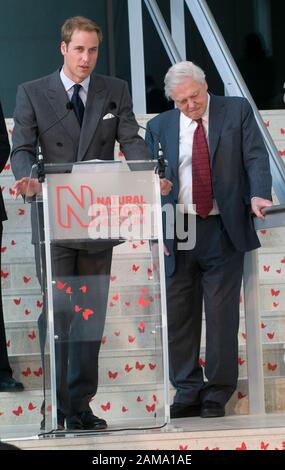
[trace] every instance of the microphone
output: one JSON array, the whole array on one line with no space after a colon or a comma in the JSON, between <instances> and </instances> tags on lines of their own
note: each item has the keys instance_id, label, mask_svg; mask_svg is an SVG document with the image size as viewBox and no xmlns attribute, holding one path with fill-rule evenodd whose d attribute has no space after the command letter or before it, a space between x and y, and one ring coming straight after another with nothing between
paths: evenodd
<instances>
[{"instance_id":1,"label":"microphone","mask_svg":"<svg viewBox=\"0 0 285 470\"><path fill-rule=\"evenodd\" d=\"M165 173L167 166L167 162L164 158L162 147L160 142L159 137L156 133L151 132L150 130L143 126L137 123L138 127L143 130L147 132L150 132L150 134L155 136L158 140L157 162L157 167L156 165L155 171L159 176L160 180L161 179L165 178ZM113 112L117 107L115 102L111 101L109 105L108 112L109 112L115 117L120 120L121 118L119 115Z\"/></svg>"},{"instance_id":2,"label":"microphone","mask_svg":"<svg viewBox=\"0 0 285 470\"><path fill-rule=\"evenodd\" d=\"M38 146L37 159L37 168L38 180L40 183L44 182L45 178L44 159L40 143ZM67 111L63 116L56 120L39 134L38 139L38 140L52 128L66 118L66 117L70 112L70 111L74 109L74 104L69 101L68 101L65 106L67 110Z\"/></svg>"}]
</instances>

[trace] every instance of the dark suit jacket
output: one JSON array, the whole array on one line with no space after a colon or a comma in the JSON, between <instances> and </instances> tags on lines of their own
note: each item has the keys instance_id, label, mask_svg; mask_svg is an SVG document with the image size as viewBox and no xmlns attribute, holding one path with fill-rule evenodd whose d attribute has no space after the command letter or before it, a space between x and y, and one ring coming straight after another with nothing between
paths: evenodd
<instances>
[{"instance_id":1,"label":"dark suit jacket","mask_svg":"<svg viewBox=\"0 0 285 470\"><path fill-rule=\"evenodd\" d=\"M9 141L3 113L1 103L0 104L0 173L1 173L9 157L10 149ZM0 192L0 221L7 220L7 216L4 204L2 193L1 189Z\"/></svg>"},{"instance_id":2,"label":"dark suit jacket","mask_svg":"<svg viewBox=\"0 0 285 470\"><path fill-rule=\"evenodd\" d=\"M151 158L145 143L138 135L138 128L132 109L132 103L126 82L116 78L98 75L91 76L83 121L81 130L73 109L68 114L65 107L69 100L60 78L59 70L52 74L34 81L22 84L18 89L14 117L15 125L13 133L13 145L11 157L12 169L17 180L25 176L29 176L32 166L36 161L36 157L38 136L43 133L40 137L40 143L45 163L67 163L93 159L114 160L114 143L117 139L126 158L131 160ZM35 210L32 211L33 242L37 242L36 235L36 225L34 220ZM44 134L44 130L67 113L63 120L52 127ZM108 113L120 116L109 119L102 119Z\"/></svg>"},{"instance_id":3,"label":"dark suit jacket","mask_svg":"<svg viewBox=\"0 0 285 470\"><path fill-rule=\"evenodd\" d=\"M213 192L219 208L223 224L233 244L238 251L249 251L260 246L258 238L255 232L250 211L251 198L255 196L271 199L271 179L268 155L250 105L246 99L237 97L223 97L211 95L209 113L209 147L212 175ZM171 110L160 115L149 121L146 141L153 155L157 154L158 139L160 140L165 158L168 162L166 177L173 182L173 188L169 195L162 198L162 203L169 203L175 206L178 202L179 186L178 166L179 150L179 124L180 114L179 110ZM171 255L165 258L167 275L171 275L175 268L174 244L172 240L165 240Z\"/></svg>"}]
</instances>

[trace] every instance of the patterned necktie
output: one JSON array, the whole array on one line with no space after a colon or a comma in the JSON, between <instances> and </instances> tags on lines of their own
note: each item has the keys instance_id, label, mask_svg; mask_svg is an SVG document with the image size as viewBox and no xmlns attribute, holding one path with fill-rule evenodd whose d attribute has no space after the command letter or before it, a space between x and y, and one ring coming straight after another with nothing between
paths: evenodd
<instances>
[{"instance_id":1,"label":"patterned necktie","mask_svg":"<svg viewBox=\"0 0 285 470\"><path fill-rule=\"evenodd\" d=\"M193 202L196 206L196 211L199 216L203 218L207 217L213 207L213 197L210 166L208 145L204 129L201 118L195 122L197 122L197 127L194 132L192 154L192 190Z\"/></svg>"},{"instance_id":2,"label":"patterned necktie","mask_svg":"<svg viewBox=\"0 0 285 470\"><path fill-rule=\"evenodd\" d=\"M73 88L74 88L74 91L71 100L72 105L73 103L73 108L77 118L81 128L82 125L83 118L84 112L84 105L80 97L79 92L81 88L81 85L79 84L75 84Z\"/></svg>"}]
</instances>

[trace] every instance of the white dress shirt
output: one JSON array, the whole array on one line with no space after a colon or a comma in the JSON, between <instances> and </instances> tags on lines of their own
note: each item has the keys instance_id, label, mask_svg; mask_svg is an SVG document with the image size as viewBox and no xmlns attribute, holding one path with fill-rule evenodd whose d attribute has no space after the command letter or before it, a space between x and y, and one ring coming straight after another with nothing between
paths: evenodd
<instances>
[{"instance_id":1,"label":"white dress shirt","mask_svg":"<svg viewBox=\"0 0 285 470\"><path fill-rule=\"evenodd\" d=\"M194 214L196 213L193 207L192 194L192 150L194 133L198 123L181 112L180 115L179 149L179 185L180 187L178 199L179 204L183 204L183 212ZM202 117L202 121L208 141L209 115L209 109L210 97L208 94L208 102L206 110ZM219 212L216 201L213 199L213 208L209 215L217 215Z\"/></svg>"},{"instance_id":2,"label":"white dress shirt","mask_svg":"<svg viewBox=\"0 0 285 470\"><path fill-rule=\"evenodd\" d=\"M60 76L61 80L70 100L71 100L74 90L73 86L74 87L75 83L71 79L66 76L62 68L60 72ZM80 92L79 90L79 95L85 107L86 105L87 97L90 80L90 76L86 78L80 83L81 87Z\"/></svg>"}]
</instances>

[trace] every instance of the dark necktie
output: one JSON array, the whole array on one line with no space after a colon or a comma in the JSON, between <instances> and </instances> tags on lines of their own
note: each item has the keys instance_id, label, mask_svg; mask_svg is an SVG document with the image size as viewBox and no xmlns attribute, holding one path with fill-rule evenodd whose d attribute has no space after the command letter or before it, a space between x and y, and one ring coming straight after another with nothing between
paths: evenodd
<instances>
[{"instance_id":1,"label":"dark necktie","mask_svg":"<svg viewBox=\"0 0 285 470\"><path fill-rule=\"evenodd\" d=\"M81 88L81 85L79 84L75 84L73 88L74 88L74 91L71 100L72 105L73 103L73 108L81 128L84 112L84 105L80 97L79 92Z\"/></svg>"},{"instance_id":2,"label":"dark necktie","mask_svg":"<svg viewBox=\"0 0 285 470\"><path fill-rule=\"evenodd\" d=\"M202 122L202 118L196 121L198 125L194 132L192 154L192 188L193 202L196 206L196 211L199 216L203 218L207 217L213 207L213 197L210 166L208 145L204 128Z\"/></svg>"}]
</instances>

